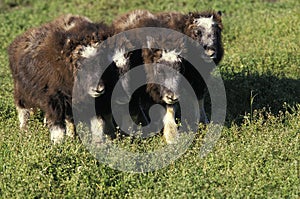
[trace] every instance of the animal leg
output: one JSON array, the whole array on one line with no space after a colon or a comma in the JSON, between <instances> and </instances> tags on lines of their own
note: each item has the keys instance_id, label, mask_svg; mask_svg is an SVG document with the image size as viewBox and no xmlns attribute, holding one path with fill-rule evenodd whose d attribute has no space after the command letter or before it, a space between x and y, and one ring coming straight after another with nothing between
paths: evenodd
<instances>
[{"instance_id":1,"label":"animal leg","mask_svg":"<svg viewBox=\"0 0 300 199\"><path fill-rule=\"evenodd\" d=\"M53 125L49 128L50 130L50 134L51 140L54 144L58 144L61 143L64 137L65 131L66 130L59 125Z\"/></svg>"},{"instance_id":2,"label":"animal leg","mask_svg":"<svg viewBox=\"0 0 300 199\"><path fill-rule=\"evenodd\" d=\"M65 96L60 93L58 93L48 98L49 101L40 109L44 110L47 123L48 126L50 131L50 136L51 140L54 144L58 144L62 142L65 135L66 127L65 118L66 120L65 109L66 109L65 104Z\"/></svg>"},{"instance_id":3,"label":"animal leg","mask_svg":"<svg viewBox=\"0 0 300 199\"><path fill-rule=\"evenodd\" d=\"M105 125L104 130L105 133L109 135L110 135L111 138L115 138L116 137L116 133L115 135L116 131L115 126L113 120L113 118L111 114L104 116Z\"/></svg>"},{"instance_id":4,"label":"animal leg","mask_svg":"<svg viewBox=\"0 0 300 199\"><path fill-rule=\"evenodd\" d=\"M207 118L204 106L204 98L203 98L198 101L199 105L200 113L200 122L204 124L208 124L209 122L208 118Z\"/></svg>"},{"instance_id":5,"label":"animal leg","mask_svg":"<svg viewBox=\"0 0 300 199\"><path fill-rule=\"evenodd\" d=\"M92 117L90 122L91 126L92 138L92 143L95 144L99 144L103 142L104 140L104 131L105 125L103 119L99 116L96 116Z\"/></svg>"},{"instance_id":6,"label":"animal leg","mask_svg":"<svg viewBox=\"0 0 300 199\"><path fill-rule=\"evenodd\" d=\"M167 143L170 144L175 144L177 140L178 134L177 125L175 121L175 117L174 108L173 106L167 106L166 114L165 115L163 121L164 125L163 134Z\"/></svg>"},{"instance_id":7,"label":"animal leg","mask_svg":"<svg viewBox=\"0 0 300 199\"><path fill-rule=\"evenodd\" d=\"M27 124L28 120L30 117L30 109L22 108L18 106L16 106L17 111L18 113L18 117L20 124L20 129L23 130L27 131Z\"/></svg>"},{"instance_id":8,"label":"animal leg","mask_svg":"<svg viewBox=\"0 0 300 199\"><path fill-rule=\"evenodd\" d=\"M66 124L66 135L72 138L74 138L76 134L75 126L73 121L71 119L67 119L65 120Z\"/></svg>"}]
</instances>

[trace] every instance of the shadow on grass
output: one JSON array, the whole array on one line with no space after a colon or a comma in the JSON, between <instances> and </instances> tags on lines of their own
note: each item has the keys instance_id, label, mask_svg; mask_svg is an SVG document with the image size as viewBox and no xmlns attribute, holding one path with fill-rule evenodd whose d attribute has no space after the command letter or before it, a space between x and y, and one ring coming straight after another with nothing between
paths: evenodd
<instances>
[{"instance_id":1,"label":"shadow on grass","mask_svg":"<svg viewBox=\"0 0 300 199\"><path fill-rule=\"evenodd\" d=\"M265 74L261 75L253 73L245 72L240 72L238 73L228 73L222 74L226 91L227 103L227 107L226 124L230 125L233 122L239 124L243 121L244 116L254 110L261 110L265 108L268 111L276 115L280 111L292 111L296 104L300 104L300 79L280 78L274 76L270 74Z\"/></svg>"}]
</instances>

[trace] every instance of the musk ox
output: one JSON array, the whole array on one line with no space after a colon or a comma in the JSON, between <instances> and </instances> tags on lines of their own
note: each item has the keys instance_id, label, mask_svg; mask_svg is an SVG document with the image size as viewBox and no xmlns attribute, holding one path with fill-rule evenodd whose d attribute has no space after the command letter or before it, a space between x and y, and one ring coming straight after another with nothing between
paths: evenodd
<instances>
[{"instance_id":1,"label":"musk ox","mask_svg":"<svg viewBox=\"0 0 300 199\"><path fill-rule=\"evenodd\" d=\"M167 27L176 31L178 31L190 37L198 43L203 48L204 52L204 57L202 52L197 53L190 49L189 53L189 59L194 59L200 55L203 58L199 62L203 60L208 60L207 57L213 60L215 64L219 63L223 57L224 51L222 43L221 33L223 28L221 17L221 12L209 11L205 11L203 12L191 12L187 14L183 14L178 12L163 12L154 14L162 23L167 24ZM184 58L185 71L184 76L189 82L193 88L198 99L199 108L200 112L200 122L204 123L208 123L209 121L207 118L204 107L204 97L207 92L207 87L203 77L204 76L208 77L213 68L205 68L203 73L199 74L198 70ZM208 65L204 63L203 66Z\"/></svg>"},{"instance_id":2,"label":"musk ox","mask_svg":"<svg viewBox=\"0 0 300 199\"><path fill-rule=\"evenodd\" d=\"M131 98L130 107L130 112L136 119L135 123L148 124L150 119L148 113L150 107L155 104L161 104L166 108L166 112L163 121L164 128L163 132L167 142L172 143L177 134L177 125L175 121L175 111L174 104L177 103L179 96L178 88L180 80L182 68L181 59L180 55L184 48L184 43L182 38L177 38L170 34L168 38L160 37L160 42L153 38L150 32L145 35L137 31L135 35L136 41L131 41L134 43L142 42L138 46L145 46L145 49L137 49L130 53L129 60L135 60L134 64L130 63L126 68L127 71L139 65L144 65L145 76L148 83L136 91ZM152 27L168 28L167 24L163 21L159 20L151 13L145 10L137 10L119 17L113 23L115 33L117 33L135 28ZM127 77L127 82L129 78L134 80L137 77ZM125 86L123 90L131 90ZM162 45L165 47L163 48L157 48Z\"/></svg>"},{"instance_id":3,"label":"musk ox","mask_svg":"<svg viewBox=\"0 0 300 199\"><path fill-rule=\"evenodd\" d=\"M223 26L221 20L221 13L212 11L199 12L195 12L187 14L183 14L176 12L172 12L152 13L146 10L135 10L119 17L114 20L113 25L115 33L120 33L120 32L136 28L149 27L159 27L168 28L182 33L190 37L203 47L205 55L205 58L211 58L217 65L223 57L223 50L221 37L221 33ZM198 99L198 103L200 111L200 121L204 123L209 123L204 109L204 98L206 91L206 85L202 75L209 75L213 68L206 69L204 74L199 74L198 70L191 64L186 59L180 58L180 54L176 54L173 50L172 60L179 60L182 69L181 71L194 90ZM154 49L148 45L148 48L143 50L137 50L129 55L133 57L143 57L143 60L134 65L126 66L127 71L133 68L137 65L155 63L161 58L165 50L172 52L170 49ZM177 101L178 96L173 93L164 97L162 92L168 93L165 89L149 84L146 88L146 92L151 96L159 96L160 99L167 99ZM149 98L141 97L146 94L141 94L139 89L140 96L138 97L139 94L134 95L133 99L136 104L140 104L141 100L143 104L148 104L144 100ZM136 39L145 40L146 36L151 36L151 32L149 35L138 35L137 33ZM196 57L203 56L203 52L192 52L191 55ZM168 109L166 114L172 115L174 119L174 110ZM151 71L146 67L145 69L148 79L151 75ZM158 67L151 68L156 69L160 68L158 63ZM154 95L155 92L160 93L159 95ZM151 98L151 99L157 102L159 100ZM173 127L175 127L174 121L172 119ZM171 61L169 64L174 64L175 62ZM130 104L134 107L134 103ZM153 86L154 89L149 89ZM167 104L169 102L163 101ZM166 141L170 143L173 141Z\"/></svg>"},{"instance_id":4,"label":"musk ox","mask_svg":"<svg viewBox=\"0 0 300 199\"><path fill-rule=\"evenodd\" d=\"M75 135L75 129L72 112L72 94L74 81L79 81L76 75L81 66L85 65L85 59L95 55L95 46L105 38L109 28L103 23L96 24L92 23L88 18L74 15L65 15L39 27L30 29L16 38L8 48L9 61L10 67L14 81L14 98L21 129L27 129L27 121L30 115L30 109L40 108L45 114L50 132L51 140L55 143L60 142L65 134L72 137ZM88 91L89 95L94 98L98 97L104 92L104 84L97 75L91 75L81 82L80 87ZM92 67L96 70L101 70L101 66ZM83 99L75 99L79 101ZM79 98L84 98L84 95ZM95 71L95 74L99 74Z\"/></svg>"},{"instance_id":5,"label":"musk ox","mask_svg":"<svg viewBox=\"0 0 300 199\"><path fill-rule=\"evenodd\" d=\"M177 126L175 116L177 105L180 95L179 89L182 77L181 72L184 71L184 66L182 62L181 54L184 52L185 44L182 38L178 38L174 35L171 34L166 37L162 37L160 40L154 39L150 36L147 37L148 48L143 49L142 54L144 61L144 65L146 73L147 79L146 91L150 96L152 100L152 104L160 104L165 107L166 111L163 120L163 135L167 143L171 144L172 143L176 142L177 134ZM161 44L165 48L157 48L157 46L161 46ZM149 104L149 100L143 103ZM148 111L145 112L148 114Z\"/></svg>"}]
</instances>

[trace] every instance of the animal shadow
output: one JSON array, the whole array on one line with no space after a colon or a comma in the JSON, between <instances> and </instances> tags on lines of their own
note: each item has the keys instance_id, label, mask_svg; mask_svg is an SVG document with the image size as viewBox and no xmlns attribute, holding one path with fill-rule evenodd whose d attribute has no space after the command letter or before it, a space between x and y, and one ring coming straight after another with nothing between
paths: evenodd
<instances>
[{"instance_id":1,"label":"animal shadow","mask_svg":"<svg viewBox=\"0 0 300 199\"><path fill-rule=\"evenodd\" d=\"M265 109L269 112L276 115L281 111L292 111L295 107L296 104L300 104L300 79L293 79L284 77L280 78L268 73L261 75L257 73L241 72L233 74L231 73L222 74L223 79L226 92L227 105L225 125L229 125L233 122L240 125L243 122L244 116L250 113L254 110L261 110ZM205 101L207 110L209 116L211 112L210 100L208 95Z\"/></svg>"}]
</instances>

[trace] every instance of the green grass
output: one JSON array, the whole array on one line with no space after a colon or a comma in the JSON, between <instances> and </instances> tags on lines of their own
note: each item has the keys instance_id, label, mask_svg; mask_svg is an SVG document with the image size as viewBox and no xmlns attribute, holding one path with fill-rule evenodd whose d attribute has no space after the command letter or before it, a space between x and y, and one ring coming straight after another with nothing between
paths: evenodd
<instances>
[{"instance_id":1,"label":"green grass","mask_svg":"<svg viewBox=\"0 0 300 199\"><path fill-rule=\"evenodd\" d=\"M300 175L299 171L300 141L300 19L299 9L300 5L299 0L280 0L276 1L252 0L241 1L231 0L214 1L204 0L200 1L190 0L174 2L167 0L129 1L117 0L105 1L67 0L63 1L5 0L0 2L0 123L0 198L62 198L91 198L201 198L300 198ZM205 131L198 132L194 142L181 157L162 169L146 173L128 173L115 170L97 161L78 140L66 140L64 144L54 146L50 142L48 130L42 125L42 118L40 114L31 119L28 133L20 132L13 100L13 83L9 69L6 48L15 37L29 28L51 20L64 13L71 13L85 15L96 21L103 20L109 23L116 14L123 13L136 8L145 8L153 11L176 10L186 12L196 10L214 9L223 11L225 56L218 69L222 75L227 93L227 111L226 124L219 139L211 153L203 158L198 157ZM150 150L165 145L158 135L150 140L132 141L126 138L118 143L133 150L143 150L143 146Z\"/></svg>"}]
</instances>

